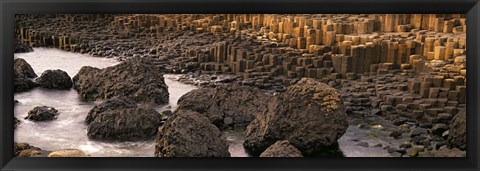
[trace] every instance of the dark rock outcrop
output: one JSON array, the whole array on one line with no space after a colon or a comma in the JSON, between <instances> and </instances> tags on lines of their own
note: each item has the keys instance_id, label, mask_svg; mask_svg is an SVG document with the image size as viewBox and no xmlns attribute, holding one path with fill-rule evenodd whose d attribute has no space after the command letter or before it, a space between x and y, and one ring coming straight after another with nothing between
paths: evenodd
<instances>
[{"instance_id":1,"label":"dark rock outcrop","mask_svg":"<svg viewBox=\"0 0 480 171\"><path fill-rule=\"evenodd\" d=\"M14 53L21 53L32 52L33 50L33 49L30 45L22 43L20 40L16 39L15 40L14 49Z\"/></svg>"},{"instance_id":2,"label":"dark rock outcrop","mask_svg":"<svg viewBox=\"0 0 480 171\"><path fill-rule=\"evenodd\" d=\"M215 125L211 124L207 117L194 111L186 110L177 110L159 130L156 140L156 146L155 155L158 157L230 157L230 153L228 151L228 145L226 141L222 136L220 130Z\"/></svg>"},{"instance_id":3,"label":"dark rock outcrop","mask_svg":"<svg viewBox=\"0 0 480 171\"><path fill-rule=\"evenodd\" d=\"M73 83L70 77L65 71L59 70L45 70L40 77L36 79L37 84L41 87L49 89L60 89L64 90L69 89L73 86Z\"/></svg>"},{"instance_id":4,"label":"dark rock outcrop","mask_svg":"<svg viewBox=\"0 0 480 171\"><path fill-rule=\"evenodd\" d=\"M285 140L286 141L278 141L274 144L269 147L262 153L261 153L260 157L303 157L302 153L295 147Z\"/></svg>"},{"instance_id":5,"label":"dark rock outcrop","mask_svg":"<svg viewBox=\"0 0 480 171\"><path fill-rule=\"evenodd\" d=\"M37 147L32 146L26 143L18 143L14 142L14 156L19 157L29 157L41 154L41 149Z\"/></svg>"},{"instance_id":6,"label":"dark rock outcrop","mask_svg":"<svg viewBox=\"0 0 480 171\"><path fill-rule=\"evenodd\" d=\"M136 103L132 100L128 98L123 96L118 96L120 97L115 97L111 99L109 99L101 103L94 106L89 112L85 120L88 123L86 124L90 123L100 114L110 110L121 109L136 108L138 107Z\"/></svg>"},{"instance_id":7,"label":"dark rock outcrop","mask_svg":"<svg viewBox=\"0 0 480 171\"><path fill-rule=\"evenodd\" d=\"M156 134L161 123L161 115L152 108L131 108L127 109L122 109L108 110L102 113L99 113L92 122L88 125L87 131L87 135L91 138L108 140L112 139L119 140L142 140L149 139L153 138Z\"/></svg>"},{"instance_id":8,"label":"dark rock outcrop","mask_svg":"<svg viewBox=\"0 0 480 171\"><path fill-rule=\"evenodd\" d=\"M116 96L123 95L137 102L153 102L157 104L167 104L169 99L168 86L165 84L163 75L160 71L160 68L153 63L152 59L144 58L133 58L116 65L102 69L98 69L91 67L83 67L75 77L74 75L74 87L82 98L86 100L92 100L109 99Z\"/></svg>"},{"instance_id":9,"label":"dark rock outcrop","mask_svg":"<svg viewBox=\"0 0 480 171\"><path fill-rule=\"evenodd\" d=\"M308 78L303 78L294 85L290 86L285 93L274 97L269 101L267 109L257 116L247 128L247 134L244 146L252 153L258 155L271 145L280 140L287 140L294 146L300 150L304 156L326 156L339 155L339 152L337 140L345 133L348 126L347 118L340 94L333 88L327 85Z\"/></svg>"},{"instance_id":10,"label":"dark rock outcrop","mask_svg":"<svg viewBox=\"0 0 480 171\"><path fill-rule=\"evenodd\" d=\"M27 119L36 121L40 121L51 120L56 119L59 114L58 110L54 109L56 108L45 106L38 106L28 112L28 115L24 118Z\"/></svg>"},{"instance_id":11,"label":"dark rock outcrop","mask_svg":"<svg viewBox=\"0 0 480 171\"><path fill-rule=\"evenodd\" d=\"M265 110L267 101L268 101L269 97L256 88L235 85L223 86L219 86L215 88L202 88L194 90L184 95L178 100L179 110L192 110L202 114L209 118L210 122L220 127L222 125L228 126L232 124L241 127L245 127L254 119L254 115Z\"/></svg>"},{"instance_id":12,"label":"dark rock outcrop","mask_svg":"<svg viewBox=\"0 0 480 171\"><path fill-rule=\"evenodd\" d=\"M449 135L447 140L448 142L448 146L451 148L458 148L462 150L466 150L466 130L467 132L466 125L466 111L462 110L454 117L451 124L450 125Z\"/></svg>"},{"instance_id":13,"label":"dark rock outcrop","mask_svg":"<svg viewBox=\"0 0 480 171\"><path fill-rule=\"evenodd\" d=\"M14 70L19 74L18 77L25 78L34 78L38 77L36 73L35 73L33 69L24 59L20 58L16 58L15 60L14 58Z\"/></svg>"}]
</instances>

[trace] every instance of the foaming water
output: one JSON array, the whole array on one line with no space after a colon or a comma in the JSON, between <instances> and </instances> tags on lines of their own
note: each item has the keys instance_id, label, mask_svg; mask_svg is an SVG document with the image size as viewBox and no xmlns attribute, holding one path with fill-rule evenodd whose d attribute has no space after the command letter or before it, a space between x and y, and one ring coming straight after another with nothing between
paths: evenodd
<instances>
[{"instance_id":1,"label":"foaming water","mask_svg":"<svg viewBox=\"0 0 480 171\"><path fill-rule=\"evenodd\" d=\"M93 140L87 137L87 126L84 122L87 114L97 102L90 102L82 101L77 93L74 89L66 90L52 90L40 88L36 88L27 92L17 93L13 97L20 102L15 105L15 115L21 122L15 130L14 138L15 142L28 143L46 150L69 149L73 148L82 150L95 157L153 157L155 152L154 140L129 142L111 142ZM65 71L72 77L79 71L82 66L90 66L99 68L103 68L120 63L113 59L100 58L53 49L47 48L35 48L33 52L27 53L15 54L15 58L24 58L32 67L39 77L45 70L52 69L60 69ZM177 100L186 93L197 88L195 86L184 84L174 80L179 75L165 75L165 81L169 88L170 96L170 103L167 105L158 106L157 109L171 108L173 111L177 106ZM29 110L42 105L50 106L56 108L60 113L57 120L39 122L35 122L23 119L27 114Z\"/></svg>"}]
</instances>

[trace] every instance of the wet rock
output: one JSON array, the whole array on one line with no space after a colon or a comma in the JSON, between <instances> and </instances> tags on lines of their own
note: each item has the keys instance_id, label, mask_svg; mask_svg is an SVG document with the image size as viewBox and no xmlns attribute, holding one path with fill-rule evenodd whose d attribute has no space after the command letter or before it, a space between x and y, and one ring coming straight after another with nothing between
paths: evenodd
<instances>
[{"instance_id":1,"label":"wet rock","mask_svg":"<svg viewBox=\"0 0 480 171\"><path fill-rule=\"evenodd\" d=\"M288 142L289 141L283 140L285 141L278 141L269 147L262 153L261 152L260 157L303 157L303 156L299 150Z\"/></svg>"},{"instance_id":2,"label":"wet rock","mask_svg":"<svg viewBox=\"0 0 480 171\"><path fill-rule=\"evenodd\" d=\"M448 137L447 142L448 140L448 146L451 148L458 148L462 150L466 150L466 113L463 109L454 117L451 124L450 123L450 128Z\"/></svg>"},{"instance_id":3,"label":"wet rock","mask_svg":"<svg viewBox=\"0 0 480 171\"><path fill-rule=\"evenodd\" d=\"M47 155L49 156L47 157L89 157L91 156L86 154L82 151L77 149L65 149L63 150L57 150L53 151Z\"/></svg>"},{"instance_id":4,"label":"wet rock","mask_svg":"<svg viewBox=\"0 0 480 171\"><path fill-rule=\"evenodd\" d=\"M447 125L443 124L436 124L432 127L431 131L433 134L440 135L448 129Z\"/></svg>"},{"instance_id":5,"label":"wet rock","mask_svg":"<svg viewBox=\"0 0 480 171\"><path fill-rule=\"evenodd\" d=\"M17 92L22 92L30 90L36 87L37 87L37 85L32 79L28 78L21 74L16 70L14 70L14 91Z\"/></svg>"},{"instance_id":6,"label":"wet rock","mask_svg":"<svg viewBox=\"0 0 480 171\"><path fill-rule=\"evenodd\" d=\"M25 143L18 143L14 142L14 156L23 157L29 157L37 155L41 154L40 153L41 149L37 147L31 146L29 144Z\"/></svg>"},{"instance_id":7,"label":"wet rock","mask_svg":"<svg viewBox=\"0 0 480 171\"><path fill-rule=\"evenodd\" d=\"M156 139L155 156L160 157L230 157L230 153L228 151L228 145L226 141L222 136L220 130L215 125L211 124L207 117L197 112L189 110L177 110L167 121L164 125L160 127Z\"/></svg>"},{"instance_id":8,"label":"wet rock","mask_svg":"<svg viewBox=\"0 0 480 171\"><path fill-rule=\"evenodd\" d=\"M154 64L152 59L146 58L133 58L116 65L102 69L98 69L91 67L83 67L76 76L74 76L75 83L74 87L82 98L86 100L91 100L108 99L117 96L122 95L130 98L137 102L143 102L161 104L167 104L169 99L168 87L165 83L163 75L160 71L160 68Z\"/></svg>"},{"instance_id":9,"label":"wet rock","mask_svg":"<svg viewBox=\"0 0 480 171\"><path fill-rule=\"evenodd\" d=\"M396 131L392 131L389 135L389 136L394 138L397 139L401 137L402 136L402 132L395 130Z\"/></svg>"},{"instance_id":10,"label":"wet rock","mask_svg":"<svg viewBox=\"0 0 480 171\"><path fill-rule=\"evenodd\" d=\"M410 136L411 138L412 136L412 138L420 135L424 135L428 134L428 130L424 128L415 128L411 131Z\"/></svg>"},{"instance_id":11,"label":"wet rock","mask_svg":"<svg viewBox=\"0 0 480 171\"><path fill-rule=\"evenodd\" d=\"M62 89L66 90L71 88L73 84L73 83L70 77L65 71L59 70L45 70L40 77L36 79L37 84L41 87L51 89Z\"/></svg>"},{"instance_id":12,"label":"wet rock","mask_svg":"<svg viewBox=\"0 0 480 171\"><path fill-rule=\"evenodd\" d=\"M14 118L14 128L15 128L20 124L20 120L15 117Z\"/></svg>"},{"instance_id":13,"label":"wet rock","mask_svg":"<svg viewBox=\"0 0 480 171\"><path fill-rule=\"evenodd\" d=\"M256 114L264 111L269 97L256 88L241 86L235 84L233 85L218 86L215 88L202 88L194 90L182 96L178 101L178 110L192 110L202 114L209 118L210 122L220 127L222 125L230 125L231 121L236 127L246 127L254 118Z\"/></svg>"},{"instance_id":14,"label":"wet rock","mask_svg":"<svg viewBox=\"0 0 480 171\"><path fill-rule=\"evenodd\" d=\"M38 106L28 112L28 115L24 118L27 119L35 121L40 121L51 120L56 119L59 114L58 110L54 109L56 108L45 106Z\"/></svg>"},{"instance_id":15,"label":"wet rock","mask_svg":"<svg viewBox=\"0 0 480 171\"><path fill-rule=\"evenodd\" d=\"M94 106L89 112L85 120L87 124L93 121L98 115L107 111L117 109L121 109L136 108L138 107L136 103L132 100L126 97L122 96L118 96L111 99L109 99L101 103Z\"/></svg>"},{"instance_id":16,"label":"wet rock","mask_svg":"<svg viewBox=\"0 0 480 171\"><path fill-rule=\"evenodd\" d=\"M32 52L33 50L33 49L30 45L22 43L20 40L16 39L15 40L14 49L14 53L21 53Z\"/></svg>"},{"instance_id":17,"label":"wet rock","mask_svg":"<svg viewBox=\"0 0 480 171\"><path fill-rule=\"evenodd\" d=\"M338 154L338 145L337 141L346 131L348 125L345 110L339 93L333 88L327 85L311 79L304 78L294 85L288 87L287 91L280 95L274 96L268 103L268 108L258 115L247 128L247 134L244 146L251 152L258 155L275 142L281 140L287 140L301 151L304 156L326 156Z\"/></svg>"},{"instance_id":18,"label":"wet rock","mask_svg":"<svg viewBox=\"0 0 480 171\"><path fill-rule=\"evenodd\" d=\"M126 109L120 109L108 110L102 113L99 113L92 122L88 125L87 134L90 138L99 139L103 139L110 140L108 139L123 140L141 140L150 139L156 135L158 128L161 124L161 115L152 108L130 108Z\"/></svg>"},{"instance_id":19,"label":"wet rock","mask_svg":"<svg viewBox=\"0 0 480 171\"><path fill-rule=\"evenodd\" d=\"M415 146L411 148L410 148L406 151L406 155L412 157L417 157L419 152L421 152L425 151L425 148L422 146Z\"/></svg>"},{"instance_id":20,"label":"wet rock","mask_svg":"<svg viewBox=\"0 0 480 171\"><path fill-rule=\"evenodd\" d=\"M14 58L14 70L19 74L18 77L25 78L34 78L38 77L36 73L35 73L33 69L24 59L20 58L16 58L15 60Z\"/></svg>"}]
</instances>

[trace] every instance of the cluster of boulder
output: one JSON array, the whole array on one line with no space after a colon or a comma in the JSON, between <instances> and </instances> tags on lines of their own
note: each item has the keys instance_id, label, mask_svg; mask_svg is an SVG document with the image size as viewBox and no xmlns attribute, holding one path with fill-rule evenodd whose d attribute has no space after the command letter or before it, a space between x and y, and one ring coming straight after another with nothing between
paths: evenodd
<instances>
[{"instance_id":1,"label":"cluster of boulder","mask_svg":"<svg viewBox=\"0 0 480 171\"><path fill-rule=\"evenodd\" d=\"M52 89L67 90L71 88L73 83L69 75L64 71L58 69L56 70L45 70L39 78L33 69L24 59L20 58L16 58L14 61L14 92L22 92L30 90L38 86L43 88Z\"/></svg>"},{"instance_id":2,"label":"cluster of boulder","mask_svg":"<svg viewBox=\"0 0 480 171\"><path fill-rule=\"evenodd\" d=\"M82 151L77 149L66 149L50 151L43 150L37 147L29 145L30 144L24 143L16 143L15 141L14 146L14 156L17 157L89 157L91 156Z\"/></svg>"}]
</instances>

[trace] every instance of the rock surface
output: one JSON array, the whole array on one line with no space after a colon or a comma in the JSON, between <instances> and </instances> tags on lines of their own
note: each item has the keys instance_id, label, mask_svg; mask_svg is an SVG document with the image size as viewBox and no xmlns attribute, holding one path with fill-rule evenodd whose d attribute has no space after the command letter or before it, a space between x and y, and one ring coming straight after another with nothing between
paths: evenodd
<instances>
[{"instance_id":1,"label":"rock surface","mask_svg":"<svg viewBox=\"0 0 480 171\"><path fill-rule=\"evenodd\" d=\"M449 135L447 141L448 139L448 144L450 148L458 148L462 150L466 149L466 122L466 111L462 110L454 117L450 126Z\"/></svg>"},{"instance_id":2,"label":"rock surface","mask_svg":"<svg viewBox=\"0 0 480 171\"><path fill-rule=\"evenodd\" d=\"M254 115L264 110L269 97L263 93L258 89L250 87L239 86L235 84L236 85L223 86L219 86L215 88L202 88L191 91L183 96L178 100L179 110L191 110L202 114L209 118L210 122L220 127L222 125L226 126L233 124L236 126L244 128L254 119Z\"/></svg>"},{"instance_id":3,"label":"rock surface","mask_svg":"<svg viewBox=\"0 0 480 171\"><path fill-rule=\"evenodd\" d=\"M116 65L102 69L98 69L91 67L83 67L76 76L74 76L75 83L74 87L83 99L88 100L108 99L116 96L123 95L132 99L138 102L153 102L157 104L167 104L169 99L168 86L165 84L163 75L160 71L160 68L154 64L152 60L147 58L133 58Z\"/></svg>"},{"instance_id":4,"label":"rock surface","mask_svg":"<svg viewBox=\"0 0 480 171\"><path fill-rule=\"evenodd\" d=\"M77 149L65 149L63 150L57 150L53 151L47 155L49 156L47 157L90 157L90 156L86 154L82 151Z\"/></svg>"},{"instance_id":5,"label":"rock surface","mask_svg":"<svg viewBox=\"0 0 480 171\"><path fill-rule=\"evenodd\" d=\"M261 153L260 157L303 157L302 153L295 147L285 140L286 141L278 141L274 144L269 147L262 153Z\"/></svg>"},{"instance_id":6,"label":"rock surface","mask_svg":"<svg viewBox=\"0 0 480 171\"><path fill-rule=\"evenodd\" d=\"M20 120L18 118L14 117L14 128L15 128L20 124Z\"/></svg>"},{"instance_id":7,"label":"rock surface","mask_svg":"<svg viewBox=\"0 0 480 171\"><path fill-rule=\"evenodd\" d=\"M34 78L38 77L34 70L33 69L24 59L20 58L16 58L15 60L14 58L14 69L19 75L17 76L24 78Z\"/></svg>"},{"instance_id":8,"label":"rock surface","mask_svg":"<svg viewBox=\"0 0 480 171\"><path fill-rule=\"evenodd\" d=\"M14 156L21 157L29 157L37 155L41 154L40 153L41 149L37 147L31 146L29 144L25 143L16 143L15 141L14 146Z\"/></svg>"},{"instance_id":9,"label":"rock surface","mask_svg":"<svg viewBox=\"0 0 480 171\"><path fill-rule=\"evenodd\" d=\"M56 108L45 106L38 106L28 112L28 115L24 118L27 119L35 121L39 121L52 120L56 119L59 114L58 110L54 109Z\"/></svg>"},{"instance_id":10,"label":"rock surface","mask_svg":"<svg viewBox=\"0 0 480 171\"><path fill-rule=\"evenodd\" d=\"M188 110L177 110L159 130L156 140L155 153L156 157L230 157L230 154L228 150L228 145L226 141L222 136L220 130L215 125L211 124L207 117L197 112Z\"/></svg>"},{"instance_id":11,"label":"rock surface","mask_svg":"<svg viewBox=\"0 0 480 171\"><path fill-rule=\"evenodd\" d=\"M92 122L88 125L87 131L87 135L92 138L97 139L101 139L108 140L112 139L119 140L141 140L150 139L156 135L158 128L161 124L161 115L152 108L131 108L127 109L122 109L108 110L102 113L99 113Z\"/></svg>"},{"instance_id":12,"label":"rock surface","mask_svg":"<svg viewBox=\"0 0 480 171\"><path fill-rule=\"evenodd\" d=\"M41 87L51 89L62 89L64 90L69 89L72 87L73 83L70 77L65 71L60 70L56 69L58 70L48 70L44 71L40 77L36 79L37 84Z\"/></svg>"},{"instance_id":13,"label":"rock surface","mask_svg":"<svg viewBox=\"0 0 480 171\"><path fill-rule=\"evenodd\" d=\"M271 99L268 103L268 108L255 119L247 128L247 134L244 146L251 152L258 155L275 142L281 140L287 140L301 151L304 156L325 156L338 154L338 145L337 141L346 131L348 125L345 110L339 93L334 89L327 85L308 78L303 78L294 85L289 87L286 92Z\"/></svg>"},{"instance_id":14,"label":"rock surface","mask_svg":"<svg viewBox=\"0 0 480 171\"><path fill-rule=\"evenodd\" d=\"M118 96L120 97L115 97L111 99L109 99L101 103L94 106L89 112L85 120L87 124L92 122L98 115L107 111L117 109L121 109L136 108L138 107L136 103L132 100L128 98L123 96Z\"/></svg>"},{"instance_id":15,"label":"rock surface","mask_svg":"<svg viewBox=\"0 0 480 171\"><path fill-rule=\"evenodd\" d=\"M22 43L22 42L17 39L15 39L14 49L14 53L21 53L32 52L33 50L33 49L30 45Z\"/></svg>"}]
</instances>

